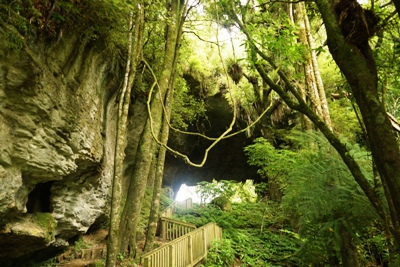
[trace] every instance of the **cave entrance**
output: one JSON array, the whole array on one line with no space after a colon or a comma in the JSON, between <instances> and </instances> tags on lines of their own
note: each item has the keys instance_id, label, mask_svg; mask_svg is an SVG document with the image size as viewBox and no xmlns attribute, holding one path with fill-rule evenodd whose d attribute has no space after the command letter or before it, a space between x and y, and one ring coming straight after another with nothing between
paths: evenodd
<instances>
[{"instance_id":1,"label":"cave entrance","mask_svg":"<svg viewBox=\"0 0 400 267\"><path fill-rule=\"evenodd\" d=\"M198 205L201 201L201 197L197 191L196 186L187 186L185 183L181 185L180 188L177 193L175 199L177 201L183 201L189 198L192 198L193 203L198 203Z\"/></svg>"},{"instance_id":2,"label":"cave entrance","mask_svg":"<svg viewBox=\"0 0 400 267\"><path fill-rule=\"evenodd\" d=\"M45 183L39 183L35 185L34 189L30 192L28 196L28 200L26 205L27 211L27 213L46 212L50 212L50 203L51 187L53 182L47 182Z\"/></svg>"}]
</instances>

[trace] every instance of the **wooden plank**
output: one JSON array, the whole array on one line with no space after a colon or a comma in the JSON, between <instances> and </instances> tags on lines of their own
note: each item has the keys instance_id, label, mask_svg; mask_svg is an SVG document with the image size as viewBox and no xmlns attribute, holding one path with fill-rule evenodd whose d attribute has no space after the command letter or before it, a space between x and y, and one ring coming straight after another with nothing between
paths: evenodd
<instances>
[{"instance_id":1,"label":"wooden plank","mask_svg":"<svg viewBox=\"0 0 400 267\"><path fill-rule=\"evenodd\" d=\"M152 258L157 259L151 267L167 267L165 266L182 267L193 266L202 260L206 255L212 240L221 238L222 232L220 228L214 223L210 223L172 241L146 254L142 255L141 260L144 264Z\"/></svg>"},{"instance_id":2,"label":"wooden plank","mask_svg":"<svg viewBox=\"0 0 400 267\"><path fill-rule=\"evenodd\" d=\"M175 256L174 254L175 250L174 245L170 245L169 248L169 264L168 266L173 267L177 266L175 264Z\"/></svg>"},{"instance_id":3,"label":"wooden plank","mask_svg":"<svg viewBox=\"0 0 400 267\"><path fill-rule=\"evenodd\" d=\"M191 223L184 222L174 219L166 217L161 217L160 219L161 221L165 221L177 224L184 226L190 227L192 228L196 228L196 225Z\"/></svg>"},{"instance_id":4,"label":"wooden plank","mask_svg":"<svg viewBox=\"0 0 400 267\"><path fill-rule=\"evenodd\" d=\"M189 264L193 264L193 237L194 236L190 235L188 237L188 260Z\"/></svg>"}]
</instances>

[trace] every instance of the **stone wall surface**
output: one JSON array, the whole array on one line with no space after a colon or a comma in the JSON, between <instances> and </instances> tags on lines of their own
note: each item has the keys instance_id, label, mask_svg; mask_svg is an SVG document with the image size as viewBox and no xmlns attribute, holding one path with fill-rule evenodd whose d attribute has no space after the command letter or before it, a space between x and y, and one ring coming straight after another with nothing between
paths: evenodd
<instances>
[{"instance_id":1,"label":"stone wall surface","mask_svg":"<svg viewBox=\"0 0 400 267\"><path fill-rule=\"evenodd\" d=\"M113 171L112 167L114 151L116 108L115 94L119 84L110 72L110 58L100 44L79 39L77 36L66 36L59 42L48 43L39 41L36 44L24 47L19 51L11 51L0 41L0 248L9 245L7 240L12 240L20 245L24 242L16 242L18 238L24 239L32 229L32 235L29 252L35 245L33 241L37 240L38 248L42 248L44 244L49 245L58 238L67 239L85 231L100 217L108 214L107 206ZM50 239L42 240L39 235L34 233L37 226L33 226L34 222L18 224L19 231L11 231L16 228L15 223L30 214L42 213L50 213L57 223ZM31 230L19 228L31 226ZM24 249L19 247L19 256ZM0 36L5 33L0 28Z\"/></svg>"}]
</instances>

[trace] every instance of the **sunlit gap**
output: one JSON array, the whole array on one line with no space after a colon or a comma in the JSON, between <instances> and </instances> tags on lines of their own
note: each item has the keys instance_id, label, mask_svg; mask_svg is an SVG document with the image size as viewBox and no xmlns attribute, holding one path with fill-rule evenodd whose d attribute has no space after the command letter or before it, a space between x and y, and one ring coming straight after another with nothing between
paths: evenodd
<instances>
[{"instance_id":1,"label":"sunlit gap","mask_svg":"<svg viewBox=\"0 0 400 267\"><path fill-rule=\"evenodd\" d=\"M189 198L192 198L193 203L202 204L209 203L215 198L219 196L224 194L223 183L214 180L209 184L214 185L215 188L219 188L220 192L215 195L209 194L206 196L201 194L201 185L191 186L187 186L186 183L182 184L176 195L175 200L178 201L183 201ZM230 201L234 203L240 203L238 202L248 201L252 202L257 199L257 195L255 192L255 188L253 180L247 180L243 183L238 182L235 186L235 193L229 197Z\"/></svg>"},{"instance_id":2,"label":"sunlit gap","mask_svg":"<svg viewBox=\"0 0 400 267\"><path fill-rule=\"evenodd\" d=\"M245 50L243 45L245 41L245 36L238 28L234 26L228 29L219 25L219 27L215 21L210 24L206 23L196 26L192 30L201 36L208 41L216 43L217 41L217 36L211 36L207 38L208 34L216 31L218 26L218 41L222 49L223 58L226 59L231 57L234 55L238 58L245 58ZM205 16L206 11L204 10L204 6L196 0L189 0L189 5L194 7L198 15ZM197 37L193 35L187 35L195 41L198 41ZM226 15L223 16L227 19ZM222 17L219 19L223 19Z\"/></svg>"},{"instance_id":3,"label":"sunlit gap","mask_svg":"<svg viewBox=\"0 0 400 267\"><path fill-rule=\"evenodd\" d=\"M176 195L175 200L178 201L183 201L189 198L192 198L193 203L196 203L200 204L201 200L200 194L198 192L197 194L196 186L187 186L186 184L182 184L179 190Z\"/></svg>"}]
</instances>

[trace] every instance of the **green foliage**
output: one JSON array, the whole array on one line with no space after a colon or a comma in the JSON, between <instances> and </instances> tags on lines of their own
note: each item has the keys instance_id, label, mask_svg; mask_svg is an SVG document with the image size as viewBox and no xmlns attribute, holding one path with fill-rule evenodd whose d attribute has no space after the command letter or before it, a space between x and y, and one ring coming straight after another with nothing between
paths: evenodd
<instances>
[{"instance_id":1,"label":"green foliage","mask_svg":"<svg viewBox=\"0 0 400 267\"><path fill-rule=\"evenodd\" d=\"M393 16L396 12L394 5L383 5L382 3L373 5L374 11L381 19L382 24L381 28L378 32L376 37L372 38L371 45L373 47L374 55L377 66L379 81L378 87L387 111L397 118L400 117L399 107L400 99L400 79L398 74L400 70L400 63L399 59L400 51L400 33L398 30L400 26L400 21L397 16Z\"/></svg>"},{"instance_id":2,"label":"green foliage","mask_svg":"<svg viewBox=\"0 0 400 267\"><path fill-rule=\"evenodd\" d=\"M254 202L257 197L255 193L255 188L253 184L253 181L249 180L243 183L229 180L222 180L218 181L214 180L211 183L203 181L198 183L196 187L196 192L200 195L201 203L207 203L218 197L222 197L231 202L239 202L243 201L248 202Z\"/></svg>"},{"instance_id":3,"label":"green foliage","mask_svg":"<svg viewBox=\"0 0 400 267\"><path fill-rule=\"evenodd\" d=\"M45 234L46 240L46 242L50 242L54 240L56 225L57 227L57 221L48 213L36 212L38 213L34 213L32 217L32 221L40 226L43 230Z\"/></svg>"},{"instance_id":4,"label":"green foliage","mask_svg":"<svg viewBox=\"0 0 400 267\"><path fill-rule=\"evenodd\" d=\"M273 230L265 231L260 234L258 230L252 229L248 229L244 230L239 230L236 236L233 238L236 252L244 266L295 266L300 263L296 255L302 242L299 239L292 235L287 233L288 231L275 231Z\"/></svg>"},{"instance_id":5,"label":"green foliage","mask_svg":"<svg viewBox=\"0 0 400 267\"><path fill-rule=\"evenodd\" d=\"M201 98L196 98L190 91L184 79L180 77L175 77L175 85L173 106L171 118L172 118L172 125L177 128L187 130L188 126L192 125L205 115L206 110L204 102Z\"/></svg>"},{"instance_id":6,"label":"green foliage","mask_svg":"<svg viewBox=\"0 0 400 267\"><path fill-rule=\"evenodd\" d=\"M338 133L341 138L353 143L357 141L362 131L360 125L358 121L350 100L346 98L344 98L334 101L329 104L329 110L331 115L332 123L334 130Z\"/></svg>"},{"instance_id":7,"label":"green foliage","mask_svg":"<svg viewBox=\"0 0 400 267\"><path fill-rule=\"evenodd\" d=\"M276 149L264 140L256 140L255 144L246 148L250 163L261 167L261 171L267 175L280 175L285 183L282 204L286 211L286 215L292 217L292 226L299 231L302 241L302 245L298 254L302 262L312 265L318 263L329 264L331 259L340 257L340 249L342 245L340 230L341 225L346 225L349 232L353 235L357 243L362 243L361 238L355 238L369 232L374 223L380 222L380 218L358 185L337 153L332 149L327 141L316 134L308 133L298 133L291 136L292 142L297 148L296 152L285 149ZM358 146L349 146L349 149L362 168L365 175L373 183L370 154Z\"/></svg>"},{"instance_id":8,"label":"green foliage","mask_svg":"<svg viewBox=\"0 0 400 267\"><path fill-rule=\"evenodd\" d=\"M297 152L298 156L297 160L292 162L293 166L292 170L289 174L288 186L285 192L284 203L287 207L295 209L298 214L301 214L301 222L318 221L319 223L344 218L348 221L353 221L354 224L367 220L377 219L377 215L363 192L357 184L345 165L336 152L332 150L326 140L310 134L301 134L294 138L299 142L303 142L302 149ZM361 165L366 176L373 182L372 172L371 167L372 163L368 152L361 149L357 146L349 147L351 152ZM303 143L312 142L308 147ZM308 142L306 138L310 138Z\"/></svg>"},{"instance_id":9,"label":"green foliage","mask_svg":"<svg viewBox=\"0 0 400 267\"><path fill-rule=\"evenodd\" d=\"M269 142L262 138L258 138L253 145L247 146L244 150L249 158L248 163L251 165L259 167L258 173L263 177L268 177L270 182L276 182L280 185L281 189L285 189L288 183L287 179L290 173L294 171L295 166L294 166L297 162L298 154L292 151L285 149L275 149Z\"/></svg>"},{"instance_id":10,"label":"green foliage","mask_svg":"<svg viewBox=\"0 0 400 267\"><path fill-rule=\"evenodd\" d=\"M233 263L235 259L235 251L232 246L232 241L228 239L224 239L220 240L217 240L213 242L212 241L211 247L208 252L206 260L204 265L201 266L205 267L227 267L232 266Z\"/></svg>"},{"instance_id":11,"label":"green foliage","mask_svg":"<svg viewBox=\"0 0 400 267\"><path fill-rule=\"evenodd\" d=\"M96 1L92 0L86 1L76 1L70 0L56 1L42 0L36 1L30 0L26 1L18 0L6 0L0 2L0 20L3 25L8 25L13 28L18 32L17 36L10 28L9 39L11 43L11 48L16 49L21 49L21 42L25 42L33 37L40 36L58 41L64 36L72 32L90 40L102 39L109 46L126 46L126 30L128 14L130 5L129 2L119 1Z\"/></svg>"},{"instance_id":12,"label":"green foliage","mask_svg":"<svg viewBox=\"0 0 400 267\"><path fill-rule=\"evenodd\" d=\"M160 210L163 210L171 204L174 200L173 198L174 194L174 193L171 187L170 187L164 186L161 191L160 202Z\"/></svg>"},{"instance_id":13,"label":"green foliage","mask_svg":"<svg viewBox=\"0 0 400 267\"><path fill-rule=\"evenodd\" d=\"M207 261L208 266L226 266L226 260L233 253L242 266L294 266L299 263L296 253L299 249L302 242L296 234L289 230L289 224L284 222L283 211L277 204L271 204L268 209L265 209L265 203L253 203L241 202L232 204L233 210L225 213L212 205L208 205L200 208L196 207L190 210L182 210L177 213L178 219L193 223L199 226L203 225L209 222L216 222L223 230L223 235L224 239L223 244L218 243L217 251L221 255L213 255L211 262ZM265 230L261 232L261 225L264 216Z\"/></svg>"},{"instance_id":14,"label":"green foliage","mask_svg":"<svg viewBox=\"0 0 400 267\"><path fill-rule=\"evenodd\" d=\"M75 241L73 245L74 245L74 250L75 254L81 253L79 252L83 249L87 249L91 247L91 244L90 243L86 243L83 238L80 237L76 240L78 241Z\"/></svg>"},{"instance_id":15,"label":"green foliage","mask_svg":"<svg viewBox=\"0 0 400 267\"><path fill-rule=\"evenodd\" d=\"M223 212L218 208L213 205L209 205L205 207L201 207L196 205L191 209L187 210L180 209L176 210L175 214L174 216L178 219L182 221L195 224L198 228L210 222L216 222L222 216Z\"/></svg>"},{"instance_id":16,"label":"green foliage","mask_svg":"<svg viewBox=\"0 0 400 267\"><path fill-rule=\"evenodd\" d=\"M233 190L234 182L232 181L223 180L219 181L214 180L210 183L205 181L201 182L198 182L196 188L196 192L200 195L202 204L203 203L209 202L213 199L220 196L225 196L223 197L229 198L233 196L234 192Z\"/></svg>"}]
</instances>

